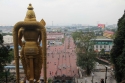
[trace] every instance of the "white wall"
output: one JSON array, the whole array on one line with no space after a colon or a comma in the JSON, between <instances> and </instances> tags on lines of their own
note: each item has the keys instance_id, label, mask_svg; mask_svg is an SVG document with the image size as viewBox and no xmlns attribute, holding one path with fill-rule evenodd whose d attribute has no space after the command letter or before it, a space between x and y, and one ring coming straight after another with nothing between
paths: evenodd
<instances>
[{"instance_id":1,"label":"white wall","mask_svg":"<svg viewBox=\"0 0 125 83\"><path fill-rule=\"evenodd\" d=\"M13 36L9 35L5 35L7 36L3 36L4 43L9 43L7 44L12 43L13 43Z\"/></svg>"},{"instance_id":2,"label":"white wall","mask_svg":"<svg viewBox=\"0 0 125 83\"><path fill-rule=\"evenodd\" d=\"M105 51L110 51L112 49L112 45L105 45L105 48L104 45L94 45L94 50L102 51L101 50L101 49L105 49ZM102 48L99 47L102 46ZM97 46L97 47L96 48L96 46Z\"/></svg>"}]
</instances>

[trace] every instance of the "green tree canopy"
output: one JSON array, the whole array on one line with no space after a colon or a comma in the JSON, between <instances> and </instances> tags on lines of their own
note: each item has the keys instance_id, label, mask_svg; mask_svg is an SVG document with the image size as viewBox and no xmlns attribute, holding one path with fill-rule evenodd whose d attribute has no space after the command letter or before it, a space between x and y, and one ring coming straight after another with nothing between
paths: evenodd
<instances>
[{"instance_id":1,"label":"green tree canopy","mask_svg":"<svg viewBox=\"0 0 125 83\"><path fill-rule=\"evenodd\" d=\"M4 46L3 43L3 37L0 33L0 77L4 75L3 74L4 66L6 66L6 64L11 62L13 59L13 50L9 48L11 47L7 45L8 46Z\"/></svg>"},{"instance_id":2,"label":"green tree canopy","mask_svg":"<svg viewBox=\"0 0 125 83\"><path fill-rule=\"evenodd\" d=\"M96 57L94 50L94 41L91 40L95 38L95 36L93 32L84 32L86 33L82 32L74 32L72 35L77 47L76 49L77 55L77 65L86 70L88 76L89 75L90 75L92 70L93 70L95 62L95 55Z\"/></svg>"},{"instance_id":3,"label":"green tree canopy","mask_svg":"<svg viewBox=\"0 0 125 83\"><path fill-rule=\"evenodd\" d=\"M117 26L118 24L118 29L116 33L114 41L114 45L111 51L111 59L114 65L115 69L115 75L117 82L118 83L119 83L123 80L125 80L125 12L123 15L119 20Z\"/></svg>"}]
</instances>

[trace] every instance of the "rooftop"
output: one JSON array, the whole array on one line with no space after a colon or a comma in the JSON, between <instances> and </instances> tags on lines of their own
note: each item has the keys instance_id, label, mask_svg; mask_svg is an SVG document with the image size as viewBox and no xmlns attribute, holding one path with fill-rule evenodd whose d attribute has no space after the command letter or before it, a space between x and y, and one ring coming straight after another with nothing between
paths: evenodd
<instances>
[{"instance_id":1,"label":"rooftop","mask_svg":"<svg viewBox=\"0 0 125 83\"><path fill-rule=\"evenodd\" d=\"M54 33L50 32L51 33L47 33L47 35L63 35L63 33L56 33L58 32Z\"/></svg>"},{"instance_id":2,"label":"rooftop","mask_svg":"<svg viewBox=\"0 0 125 83\"><path fill-rule=\"evenodd\" d=\"M104 31L104 33L114 34L114 32L110 31Z\"/></svg>"},{"instance_id":3,"label":"rooftop","mask_svg":"<svg viewBox=\"0 0 125 83\"><path fill-rule=\"evenodd\" d=\"M94 40L106 40L113 41L113 39L107 38L103 36L97 36L96 39L91 39Z\"/></svg>"}]
</instances>

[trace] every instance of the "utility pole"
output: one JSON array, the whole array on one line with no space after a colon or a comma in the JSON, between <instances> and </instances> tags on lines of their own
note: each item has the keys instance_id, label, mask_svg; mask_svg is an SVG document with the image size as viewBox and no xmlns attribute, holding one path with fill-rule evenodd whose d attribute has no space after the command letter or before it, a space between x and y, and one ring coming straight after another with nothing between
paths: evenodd
<instances>
[{"instance_id":1,"label":"utility pole","mask_svg":"<svg viewBox=\"0 0 125 83\"><path fill-rule=\"evenodd\" d=\"M105 79L105 83L106 83L107 75L107 66L105 66L106 68Z\"/></svg>"}]
</instances>

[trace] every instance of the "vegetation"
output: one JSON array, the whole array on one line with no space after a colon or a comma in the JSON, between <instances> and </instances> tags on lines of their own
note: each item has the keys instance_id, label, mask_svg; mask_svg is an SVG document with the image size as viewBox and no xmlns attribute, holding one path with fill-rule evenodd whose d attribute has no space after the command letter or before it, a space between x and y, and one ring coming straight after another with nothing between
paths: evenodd
<instances>
[{"instance_id":1,"label":"vegetation","mask_svg":"<svg viewBox=\"0 0 125 83\"><path fill-rule=\"evenodd\" d=\"M112 31L115 33L111 36L111 40L112 38L114 40L116 35L116 31Z\"/></svg>"},{"instance_id":2,"label":"vegetation","mask_svg":"<svg viewBox=\"0 0 125 83\"><path fill-rule=\"evenodd\" d=\"M64 38L62 38L62 43L64 43Z\"/></svg>"},{"instance_id":3,"label":"vegetation","mask_svg":"<svg viewBox=\"0 0 125 83\"><path fill-rule=\"evenodd\" d=\"M94 42L91 40L95 38L94 33L90 32L82 33L84 32L74 32L72 35L72 36L77 47L76 49L78 50L76 50L77 54L77 66L80 66L81 68L86 70L87 75L90 75L92 70L94 69L95 63L95 59L96 55L94 49Z\"/></svg>"},{"instance_id":4,"label":"vegetation","mask_svg":"<svg viewBox=\"0 0 125 83\"><path fill-rule=\"evenodd\" d=\"M105 56L105 49L101 49L100 53L99 51L99 56L97 57L103 58L101 57Z\"/></svg>"},{"instance_id":5,"label":"vegetation","mask_svg":"<svg viewBox=\"0 0 125 83\"><path fill-rule=\"evenodd\" d=\"M105 55L105 49L101 49L100 53L103 55Z\"/></svg>"},{"instance_id":6,"label":"vegetation","mask_svg":"<svg viewBox=\"0 0 125 83\"><path fill-rule=\"evenodd\" d=\"M3 44L4 40L3 42L3 37L0 33L0 77L4 76L4 74L3 69L4 71L4 66L6 66L6 64L11 62L13 59L13 50L9 48L11 47L9 46L4 46Z\"/></svg>"},{"instance_id":7,"label":"vegetation","mask_svg":"<svg viewBox=\"0 0 125 83\"><path fill-rule=\"evenodd\" d=\"M79 32L74 32L72 35L72 37L74 41L75 44L78 40L77 40L79 36Z\"/></svg>"},{"instance_id":8,"label":"vegetation","mask_svg":"<svg viewBox=\"0 0 125 83\"><path fill-rule=\"evenodd\" d=\"M117 26L118 24L118 29L116 34L115 37L114 41L114 45L111 51L111 59L114 65L115 69L115 75L117 82L118 83L119 83L123 80L125 80L125 12L124 14L119 20Z\"/></svg>"},{"instance_id":9,"label":"vegetation","mask_svg":"<svg viewBox=\"0 0 125 83\"><path fill-rule=\"evenodd\" d=\"M52 83L52 79L50 77L48 80L48 83Z\"/></svg>"},{"instance_id":10,"label":"vegetation","mask_svg":"<svg viewBox=\"0 0 125 83\"><path fill-rule=\"evenodd\" d=\"M7 73L7 81L10 83L16 83L16 78L14 74L10 74L7 70L6 75ZM4 77L2 78L0 78L0 83L5 83L6 78Z\"/></svg>"}]
</instances>

